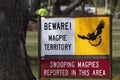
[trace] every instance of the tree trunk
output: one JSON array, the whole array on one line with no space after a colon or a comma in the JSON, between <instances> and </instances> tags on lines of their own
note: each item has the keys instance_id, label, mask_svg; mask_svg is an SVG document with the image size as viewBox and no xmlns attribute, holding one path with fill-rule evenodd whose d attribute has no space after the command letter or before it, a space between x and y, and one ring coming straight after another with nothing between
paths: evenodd
<instances>
[{"instance_id":1,"label":"tree trunk","mask_svg":"<svg viewBox=\"0 0 120 80\"><path fill-rule=\"evenodd\" d=\"M32 74L32 72L28 61L27 54L25 46L26 30L28 22L28 16L27 5L26 0L0 0L0 80L35 80L35 78Z\"/></svg>"},{"instance_id":2,"label":"tree trunk","mask_svg":"<svg viewBox=\"0 0 120 80\"><path fill-rule=\"evenodd\" d=\"M114 17L115 14L115 9L117 5L118 1L119 0L110 0L110 6L111 12Z\"/></svg>"},{"instance_id":3,"label":"tree trunk","mask_svg":"<svg viewBox=\"0 0 120 80\"><path fill-rule=\"evenodd\" d=\"M40 0L33 0L30 7L30 16L32 17L33 16L34 18L34 15L37 9L40 8Z\"/></svg>"},{"instance_id":4,"label":"tree trunk","mask_svg":"<svg viewBox=\"0 0 120 80\"><path fill-rule=\"evenodd\" d=\"M86 0L75 0L70 4L67 6L67 8L62 11L61 12L60 5L60 0L52 0L53 10L52 11L53 15L68 15L78 6L84 1Z\"/></svg>"},{"instance_id":5,"label":"tree trunk","mask_svg":"<svg viewBox=\"0 0 120 80\"><path fill-rule=\"evenodd\" d=\"M68 6L65 10L62 11L63 15L68 15L78 6L83 2L86 0L74 0L74 2L69 5Z\"/></svg>"},{"instance_id":6,"label":"tree trunk","mask_svg":"<svg viewBox=\"0 0 120 80\"><path fill-rule=\"evenodd\" d=\"M120 19L120 0L118 0L117 5L115 9L115 18Z\"/></svg>"},{"instance_id":7,"label":"tree trunk","mask_svg":"<svg viewBox=\"0 0 120 80\"><path fill-rule=\"evenodd\" d=\"M60 0L52 0L52 6L53 4L52 8L53 7L52 11L52 15L62 15L62 13L60 9Z\"/></svg>"}]
</instances>

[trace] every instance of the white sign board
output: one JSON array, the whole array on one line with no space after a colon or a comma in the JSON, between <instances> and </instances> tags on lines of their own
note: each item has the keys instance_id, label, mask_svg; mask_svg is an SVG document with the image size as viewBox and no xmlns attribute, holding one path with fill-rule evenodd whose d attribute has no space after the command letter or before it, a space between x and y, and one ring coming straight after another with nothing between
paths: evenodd
<instances>
[{"instance_id":1,"label":"white sign board","mask_svg":"<svg viewBox=\"0 0 120 80\"><path fill-rule=\"evenodd\" d=\"M42 21L41 24L41 29L42 33L41 36L42 40L41 43L42 41L41 46L41 56L50 55L73 55L74 51L73 53L74 45L73 43L74 39L74 22L72 18L48 18L47 19L44 17L42 17L41 20Z\"/></svg>"}]
</instances>

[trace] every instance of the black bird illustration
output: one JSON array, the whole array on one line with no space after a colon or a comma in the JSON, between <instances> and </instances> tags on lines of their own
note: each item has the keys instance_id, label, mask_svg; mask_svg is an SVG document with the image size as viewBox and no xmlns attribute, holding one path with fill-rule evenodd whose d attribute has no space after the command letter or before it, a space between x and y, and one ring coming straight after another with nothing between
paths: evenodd
<instances>
[{"instance_id":1,"label":"black bird illustration","mask_svg":"<svg viewBox=\"0 0 120 80\"><path fill-rule=\"evenodd\" d=\"M86 39L86 40L89 40L89 43L91 43L90 41L93 41L96 40L98 37L100 40L99 41L98 44L95 44L97 45L101 43L101 36L99 36L102 33L102 30L104 28L104 25L105 24L103 20L100 21L100 23L98 25L95 31L93 31L92 33L88 33L87 36L82 35L78 34L78 37L82 39ZM93 45L92 43L91 45ZM98 36L99 36L99 37Z\"/></svg>"}]
</instances>

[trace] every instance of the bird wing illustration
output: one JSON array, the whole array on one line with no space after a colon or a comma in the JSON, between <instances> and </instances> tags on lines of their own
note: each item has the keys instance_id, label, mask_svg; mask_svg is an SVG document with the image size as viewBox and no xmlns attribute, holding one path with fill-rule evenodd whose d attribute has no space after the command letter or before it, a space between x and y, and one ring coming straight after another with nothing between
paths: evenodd
<instances>
[{"instance_id":1,"label":"bird wing illustration","mask_svg":"<svg viewBox=\"0 0 120 80\"><path fill-rule=\"evenodd\" d=\"M90 40L90 38L83 35L82 36L78 34L78 37L82 39L86 39Z\"/></svg>"},{"instance_id":2,"label":"bird wing illustration","mask_svg":"<svg viewBox=\"0 0 120 80\"><path fill-rule=\"evenodd\" d=\"M87 36L81 35L78 34L78 37L82 39L92 40L96 40L96 39L102 32L103 27L104 29L104 22L105 21L101 20L96 29L94 32L90 33L89 32ZM97 32L95 35L95 31Z\"/></svg>"},{"instance_id":3,"label":"bird wing illustration","mask_svg":"<svg viewBox=\"0 0 120 80\"><path fill-rule=\"evenodd\" d=\"M96 29L97 30L97 34L95 35L96 37L100 35L102 32L103 27L104 29L104 24L105 24L103 20L101 20Z\"/></svg>"}]
</instances>

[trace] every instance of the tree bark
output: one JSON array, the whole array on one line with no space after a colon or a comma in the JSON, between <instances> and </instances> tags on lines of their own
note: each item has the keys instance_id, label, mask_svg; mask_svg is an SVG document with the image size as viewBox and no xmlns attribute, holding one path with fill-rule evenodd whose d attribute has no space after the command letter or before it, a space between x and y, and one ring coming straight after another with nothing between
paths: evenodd
<instances>
[{"instance_id":1,"label":"tree bark","mask_svg":"<svg viewBox=\"0 0 120 80\"><path fill-rule=\"evenodd\" d=\"M111 12L113 16L115 15L115 11L118 1L119 0L110 0L110 6Z\"/></svg>"},{"instance_id":2,"label":"tree bark","mask_svg":"<svg viewBox=\"0 0 120 80\"><path fill-rule=\"evenodd\" d=\"M60 9L60 0L52 0L52 6L53 4L52 8L53 7L52 11L52 15L62 15L62 11Z\"/></svg>"},{"instance_id":3,"label":"tree bark","mask_svg":"<svg viewBox=\"0 0 120 80\"><path fill-rule=\"evenodd\" d=\"M120 19L120 0L118 0L117 5L115 9L115 17L116 19Z\"/></svg>"},{"instance_id":4,"label":"tree bark","mask_svg":"<svg viewBox=\"0 0 120 80\"><path fill-rule=\"evenodd\" d=\"M84 1L86 0L75 0L70 4L67 6L67 8L62 11L61 12L60 5L60 0L52 0L53 10L52 11L53 15L68 15L78 6Z\"/></svg>"},{"instance_id":5,"label":"tree bark","mask_svg":"<svg viewBox=\"0 0 120 80\"><path fill-rule=\"evenodd\" d=\"M75 0L74 2L69 5L68 6L65 10L62 11L63 15L68 15L78 6L83 2L86 0Z\"/></svg>"},{"instance_id":6,"label":"tree bark","mask_svg":"<svg viewBox=\"0 0 120 80\"><path fill-rule=\"evenodd\" d=\"M32 16L39 7L40 9L40 0L33 0L33 3L32 1L30 8L31 6L30 11L30 16Z\"/></svg>"},{"instance_id":7,"label":"tree bark","mask_svg":"<svg viewBox=\"0 0 120 80\"><path fill-rule=\"evenodd\" d=\"M0 80L35 80L35 78L32 73L27 56L26 48L25 48L26 30L28 22L28 12L26 0L0 0Z\"/></svg>"}]
</instances>

